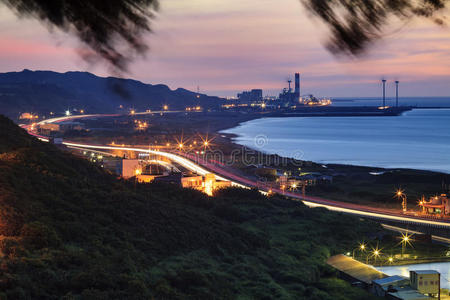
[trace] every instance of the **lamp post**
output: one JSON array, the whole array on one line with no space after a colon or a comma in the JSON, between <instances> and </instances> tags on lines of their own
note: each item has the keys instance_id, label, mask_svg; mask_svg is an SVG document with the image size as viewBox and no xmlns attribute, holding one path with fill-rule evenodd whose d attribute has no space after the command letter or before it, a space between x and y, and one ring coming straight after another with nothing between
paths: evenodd
<instances>
[{"instance_id":1,"label":"lamp post","mask_svg":"<svg viewBox=\"0 0 450 300\"><path fill-rule=\"evenodd\" d=\"M419 206L423 207L422 208L422 214L425 214L425 203L426 201L424 196L422 196L422 197L419 201Z\"/></svg>"},{"instance_id":2,"label":"lamp post","mask_svg":"<svg viewBox=\"0 0 450 300\"><path fill-rule=\"evenodd\" d=\"M368 253L366 257L366 264L368 264L369 255L370 256L375 258L375 264L377 260L377 259L381 254L381 249L378 248L378 244L376 248L372 248L372 252Z\"/></svg>"},{"instance_id":3,"label":"lamp post","mask_svg":"<svg viewBox=\"0 0 450 300\"><path fill-rule=\"evenodd\" d=\"M136 169L135 172L135 190L136 192L137 180L138 182L138 177L141 173L141 170L140 169Z\"/></svg>"},{"instance_id":4,"label":"lamp post","mask_svg":"<svg viewBox=\"0 0 450 300\"><path fill-rule=\"evenodd\" d=\"M381 251L377 249L376 249L373 251L373 255L375 259L375 263L376 265L377 257L379 257L381 253Z\"/></svg>"},{"instance_id":5,"label":"lamp post","mask_svg":"<svg viewBox=\"0 0 450 300\"><path fill-rule=\"evenodd\" d=\"M406 244L411 244L411 234L410 236L407 232L404 234L402 233L401 243L402 245L402 250L401 257L403 258L406 246Z\"/></svg>"},{"instance_id":6,"label":"lamp post","mask_svg":"<svg viewBox=\"0 0 450 300\"><path fill-rule=\"evenodd\" d=\"M402 211L405 213L407 210L407 199L406 195L403 190L399 189L398 189L396 193L398 200L402 200Z\"/></svg>"},{"instance_id":7,"label":"lamp post","mask_svg":"<svg viewBox=\"0 0 450 300\"><path fill-rule=\"evenodd\" d=\"M361 250L359 251L364 252L366 247L367 246L363 243L361 243L358 248L353 249L352 253L352 257L354 260L354 256L355 250Z\"/></svg>"},{"instance_id":8,"label":"lamp post","mask_svg":"<svg viewBox=\"0 0 450 300\"><path fill-rule=\"evenodd\" d=\"M396 87L396 107L398 107L398 95L399 81L397 81L399 80L395 81Z\"/></svg>"}]
</instances>

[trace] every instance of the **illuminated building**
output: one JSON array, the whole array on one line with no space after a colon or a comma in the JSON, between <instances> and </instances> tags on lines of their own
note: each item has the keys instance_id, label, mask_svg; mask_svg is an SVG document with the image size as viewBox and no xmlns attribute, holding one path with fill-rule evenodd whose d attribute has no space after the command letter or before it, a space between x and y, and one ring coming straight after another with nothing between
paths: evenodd
<instances>
[{"instance_id":1,"label":"illuminated building","mask_svg":"<svg viewBox=\"0 0 450 300\"><path fill-rule=\"evenodd\" d=\"M424 213L430 215L437 215L441 216L450 215L450 200L447 196L446 194L442 194L439 196L430 197L430 201L425 201L423 200L419 202L419 205L423 207L422 208Z\"/></svg>"},{"instance_id":2,"label":"illuminated building","mask_svg":"<svg viewBox=\"0 0 450 300\"><path fill-rule=\"evenodd\" d=\"M182 187L185 188L190 188L198 190L203 191L203 177L199 175L197 176L192 176L184 177L181 179Z\"/></svg>"},{"instance_id":3,"label":"illuminated building","mask_svg":"<svg viewBox=\"0 0 450 300\"><path fill-rule=\"evenodd\" d=\"M49 136L53 132L59 132L60 130L60 126L59 124L51 123L45 123L43 124L39 124L38 127L38 131L40 134Z\"/></svg>"},{"instance_id":4,"label":"illuminated building","mask_svg":"<svg viewBox=\"0 0 450 300\"><path fill-rule=\"evenodd\" d=\"M411 287L419 292L423 294L431 294L436 295L439 293L440 285L440 273L436 271L432 270L418 270L416 271L410 271L410 275Z\"/></svg>"},{"instance_id":5,"label":"illuminated building","mask_svg":"<svg viewBox=\"0 0 450 300\"><path fill-rule=\"evenodd\" d=\"M194 189L199 190L211 196L215 190L222 188L228 187L232 186L230 181L223 181L217 180L214 174L209 173L204 176L189 176L181 178L182 187L186 188L190 188Z\"/></svg>"},{"instance_id":6,"label":"illuminated building","mask_svg":"<svg viewBox=\"0 0 450 300\"><path fill-rule=\"evenodd\" d=\"M136 159L123 159L122 161L121 159L120 171L120 175L124 178L130 178L134 176L136 176L136 170L142 170L142 168L140 164L140 160Z\"/></svg>"},{"instance_id":7,"label":"illuminated building","mask_svg":"<svg viewBox=\"0 0 450 300\"><path fill-rule=\"evenodd\" d=\"M31 120L34 119L38 119L39 117L38 115L34 115L30 113L22 113L19 118L20 119L27 119Z\"/></svg>"}]
</instances>

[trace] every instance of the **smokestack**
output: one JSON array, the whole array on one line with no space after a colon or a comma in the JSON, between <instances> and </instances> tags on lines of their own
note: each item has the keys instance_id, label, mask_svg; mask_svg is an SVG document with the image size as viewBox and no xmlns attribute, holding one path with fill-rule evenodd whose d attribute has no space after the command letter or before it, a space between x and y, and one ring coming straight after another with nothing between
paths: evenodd
<instances>
[{"instance_id":1,"label":"smokestack","mask_svg":"<svg viewBox=\"0 0 450 300\"><path fill-rule=\"evenodd\" d=\"M299 99L300 95L300 75L299 73L295 73L295 91L294 91L296 99Z\"/></svg>"}]
</instances>

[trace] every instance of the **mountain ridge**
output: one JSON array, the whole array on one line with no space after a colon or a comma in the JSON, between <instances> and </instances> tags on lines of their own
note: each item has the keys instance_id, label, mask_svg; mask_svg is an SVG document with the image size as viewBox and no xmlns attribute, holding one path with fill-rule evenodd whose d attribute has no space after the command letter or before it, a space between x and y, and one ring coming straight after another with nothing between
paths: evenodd
<instances>
[{"instance_id":1,"label":"mountain ridge","mask_svg":"<svg viewBox=\"0 0 450 300\"><path fill-rule=\"evenodd\" d=\"M200 106L205 109L214 109L220 107L224 99L218 97L199 94L180 87L173 90L163 84L148 84L134 79L111 77L101 77L91 73L82 71L68 71L64 73L38 70L34 71L24 69L23 71L15 72L0 73L0 113L16 119L20 113L27 112L46 114L53 112L61 113L69 109L82 109L87 112L98 113L125 112L129 109L135 109L141 111L149 109L154 110L160 110L165 104L172 110L183 110L189 106ZM123 109L119 110L121 105Z\"/></svg>"}]
</instances>

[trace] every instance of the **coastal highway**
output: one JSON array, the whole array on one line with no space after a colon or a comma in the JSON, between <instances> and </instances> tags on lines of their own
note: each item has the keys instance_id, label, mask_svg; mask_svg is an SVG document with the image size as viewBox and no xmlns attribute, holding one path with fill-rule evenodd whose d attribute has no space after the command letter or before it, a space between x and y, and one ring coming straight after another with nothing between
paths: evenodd
<instances>
[{"instance_id":1,"label":"coastal highway","mask_svg":"<svg viewBox=\"0 0 450 300\"><path fill-rule=\"evenodd\" d=\"M272 192L279 193L291 198L299 200L309 207L322 207L334 211L383 220L400 222L402 223L429 226L441 228L450 229L450 221L438 219L430 219L423 217L411 215L406 215L399 211L371 207L357 204L335 201L317 197L307 196L303 197L300 193L288 192L272 188ZM262 192L267 193L268 189L260 188L258 183L221 166L205 161L200 158L191 156L187 154L175 153L156 150L133 147L87 144L76 143L64 140L63 144L69 147L74 147L97 150L120 150L131 151L154 154L166 157L188 169L201 175L212 173L216 175L218 180L230 180L233 185L251 188L259 188ZM45 123L55 123L67 121L77 118L92 118L112 116L113 115L81 115L77 116L70 116L46 120ZM48 141L47 137L41 136L31 131L33 125L22 125L21 127L27 130L28 133L44 141Z\"/></svg>"}]
</instances>

